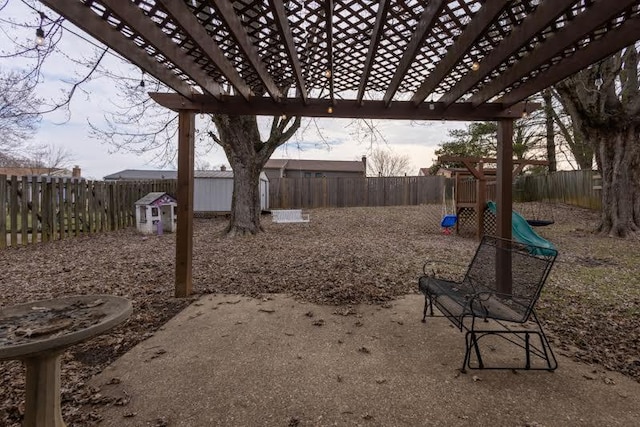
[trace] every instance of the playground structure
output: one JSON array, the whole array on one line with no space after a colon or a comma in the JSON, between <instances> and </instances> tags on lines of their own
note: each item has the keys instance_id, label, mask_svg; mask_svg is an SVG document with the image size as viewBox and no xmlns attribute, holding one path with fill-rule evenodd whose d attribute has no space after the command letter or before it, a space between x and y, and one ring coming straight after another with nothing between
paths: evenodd
<instances>
[{"instance_id":1,"label":"playground structure","mask_svg":"<svg viewBox=\"0 0 640 427\"><path fill-rule=\"evenodd\" d=\"M493 158L450 156L440 156L437 160L441 163L461 163L464 168L448 168L444 170L454 179L454 195L456 221L454 226L457 235L470 224L474 224L475 236L479 239L486 234L495 234L496 226L495 215L487 209L487 201L496 200L497 169L484 167L488 164L497 164L497 160ZM514 180L521 173L525 166L532 165L548 165L548 161L538 160L527 160L513 159L514 168L512 176Z\"/></svg>"}]
</instances>

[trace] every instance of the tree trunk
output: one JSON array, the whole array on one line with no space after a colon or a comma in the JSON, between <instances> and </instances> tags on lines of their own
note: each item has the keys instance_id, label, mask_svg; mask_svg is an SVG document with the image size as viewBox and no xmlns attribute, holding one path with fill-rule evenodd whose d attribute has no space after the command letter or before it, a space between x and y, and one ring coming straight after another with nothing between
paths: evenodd
<instances>
[{"instance_id":1,"label":"tree trunk","mask_svg":"<svg viewBox=\"0 0 640 427\"><path fill-rule=\"evenodd\" d=\"M233 192L230 223L229 221L226 231L229 236L249 234L255 234L263 230L260 223L261 207L259 177L264 164L257 164L249 159L249 164L245 164L238 157L233 157L235 160L230 163L233 170L234 191Z\"/></svg>"},{"instance_id":2,"label":"tree trunk","mask_svg":"<svg viewBox=\"0 0 640 427\"><path fill-rule=\"evenodd\" d=\"M223 148L234 174L234 187L232 201L230 222L226 230L228 236L255 234L263 231L260 221L261 210L260 189L260 174L265 164L277 147L281 145L289 139L300 126L300 118L274 117L272 123L269 138L262 143L256 116L236 116L214 115L213 120L218 131L218 135L211 134L212 138Z\"/></svg>"},{"instance_id":3,"label":"tree trunk","mask_svg":"<svg viewBox=\"0 0 640 427\"><path fill-rule=\"evenodd\" d=\"M556 165L556 148L555 141L554 122L552 98L552 94L550 89L546 89L543 93L544 106L545 112L546 136L546 146L548 165L548 172L554 172L557 170Z\"/></svg>"},{"instance_id":4,"label":"tree trunk","mask_svg":"<svg viewBox=\"0 0 640 427\"><path fill-rule=\"evenodd\" d=\"M597 141L597 149L601 164L602 182L602 221L598 230L601 234L617 237L625 237L638 232L640 225L640 147L638 143L640 136L640 126L632 126L626 129L621 129L590 135L593 141Z\"/></svg>"}]
</instances>

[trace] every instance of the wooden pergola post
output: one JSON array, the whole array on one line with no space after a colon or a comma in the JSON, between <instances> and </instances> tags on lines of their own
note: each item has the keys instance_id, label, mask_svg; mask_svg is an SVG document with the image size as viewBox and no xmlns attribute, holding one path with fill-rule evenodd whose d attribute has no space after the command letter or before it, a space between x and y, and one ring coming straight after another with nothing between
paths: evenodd
<instances>
[{"instance_id":1,"label":"wooden pergola post","mask_svg":"<svg viewBox=\"0 0 640 427\"><path fill-rule=\"evenodd\" d=\"M192 258L193 236L193 199L194 177L194 150L195 116L192 111L179 110L178 156L177 199L177 225L175 271L175 297L188 297L192 291Z\"/></svg>"},{"instance_id":2,"label":"wooden pergola post","mask_svg":"<svg viewBox=\"0 0 640 427\"><path fill-rule=\"evenodd\" d=\"M482 161L478 163L477 169L479 178L477 178L476 185L476 232L478 240L482 239L485 227L484 212L486 208L487 199L487 180L483 170L483 163Z\"/></svg>"},{"instance_id":3,"label":"wooden pergola post","mask_svg":"<svg viewBox=\"0 0 640 427\"><path fill-rule=\"evenodd\" d=\"M512 158L513 154L513 119L507 119L498 121L497 169L496 198L497 209L496 216L496 236L510 240L512 236L512 180L513 162ZM508 249L503 251L498 250L496 256L496 274L498 292L511 293L512 287L512 269L510 253Z\"/></svg>"}]
</instances>

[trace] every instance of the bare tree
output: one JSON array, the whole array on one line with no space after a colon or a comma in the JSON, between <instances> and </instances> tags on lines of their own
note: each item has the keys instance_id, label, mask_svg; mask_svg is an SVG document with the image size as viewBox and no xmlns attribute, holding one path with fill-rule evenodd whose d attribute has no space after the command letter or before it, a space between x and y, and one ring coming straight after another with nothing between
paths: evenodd
<instances>
[{"instance_id":1,"label":"bare tree","mask_svg":"<svg viewBox=\"0 0 640 427\"><path fill-rule=\"evenodd\" d=\"M559 95L557 90L550 88L548 90L552 96L553 107L551 111L554 123L558 128L560 132L556 136L559 140L558 148L562 151L567 147L575 163L577 169L585 170L589 170L593 168L594 154L594 147L586 139L579 128L575 126L565 107L565 102L562 96Z\"/></svg>"},{"instance_id":2,"label":"bare tree","mask_svg":"<svg viewBox=\"0 0 640 427\"><path fill-rule=\"evenodd\" d=\"M410 166L410 160L409 156L395 153L390 149L376 148L367 159L367 174L371 176L383 176L387 177L404 175Z\"/></svg>"},{"instance_id":3,"label":"bare tree","mask_svg":"<svg viewBox=\"0 0 640 427\"><path fill-rule=\"evenodd\" d=\"M602 215L599 230L602 234L623 237L637 234L640 229L640 108L639 59L636 46L631 46L626 49L556 85L567 111L571 116L574 126L592 146L595 150L597 163L602 175Z\"/></svg>"},{"instance_id":4,"label":"bare tree","mask_svg":"<svg viewBox=\"0 0 640 427\"><path fill-rule=\"evenodd\" d=\"M27 140L31 138L36 130L41 119L38 108L42 100L35 96L34 89L24 77L16 72L12 71L4 73L0 71L0 153L7 155L16 155L25 147Z\"/></svg>"},{"instance_id":5,"label":"bare tree","mask_svg":"<svg viewBox=\"0 0 640 427\"><path fill-rule=\"evenodd\" d=\"M56 170L70 167L74 160L72 153L66 148L50 144L48 145L41 145L33 147L30 156L25 159L25 167L42 170L42 169L46 169L48 174Z\"/></svg>"}]
</instances>

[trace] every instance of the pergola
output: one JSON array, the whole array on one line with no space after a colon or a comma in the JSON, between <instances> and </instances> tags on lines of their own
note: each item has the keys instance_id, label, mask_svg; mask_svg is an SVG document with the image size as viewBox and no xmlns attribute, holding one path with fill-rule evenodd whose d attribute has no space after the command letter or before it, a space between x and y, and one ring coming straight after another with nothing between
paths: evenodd
<instances>
[{"instance_id":1,"label":"pergola","mask_svg":"<svg viewBox=\"0 0 640 427\"><path fill-rule=\"evenodd\" d=\"M513 120L538 107L526 99L543 89L640 40L640 0L160 0L40 0L68 20L165 84L172 92L150 94L156 102L179 113L178 198L178 222L176 256L176 296L187 296L191 291L194 113L423 120L498 120L497 235L511 237L511 193ZM496 267L504 290L510 290L511 277L510 261L499 257Z\"/></svg>"}]
</instances>

